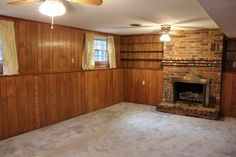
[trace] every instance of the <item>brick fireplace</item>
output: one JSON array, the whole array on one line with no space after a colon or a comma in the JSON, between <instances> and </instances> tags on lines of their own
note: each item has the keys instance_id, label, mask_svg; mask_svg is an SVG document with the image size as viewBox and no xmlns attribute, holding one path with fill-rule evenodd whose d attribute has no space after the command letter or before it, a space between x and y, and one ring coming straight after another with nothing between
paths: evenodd
<instances>
[{"instance_id":1,"label":"brick fireplace","mask_svg":"<svg viewBox=\"0 0 236 157\"><path fill-rule=\"evenodd\" d=\"M163 101L157 105L157 110L167 112L198 117L213 119L217 119L220 111L221 87L221 77L223 37L223 33L219 30L212 30L181 31L172 37L172 42L164 44L164 54L162 63L163 69Z\"/></svg>"}]
</instances>

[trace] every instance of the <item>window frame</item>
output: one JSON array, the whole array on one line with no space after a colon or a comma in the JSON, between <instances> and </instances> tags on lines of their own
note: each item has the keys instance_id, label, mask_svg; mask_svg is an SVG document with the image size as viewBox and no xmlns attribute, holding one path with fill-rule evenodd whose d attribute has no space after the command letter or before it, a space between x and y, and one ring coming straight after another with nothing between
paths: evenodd
<instances>
[{"instance_id":1,"label":"window frame","mask_svg":"<svg viewBox=\"0 0 236 157\"><path fill-rule=\"evenodd\" d=\"M94 39L94 60L95 60L95 51L103 51L103 52L105 51L107 56L107 60L106 61L93 61L95 62L95 68L98 69L104 69L109 68L109 61L108 46L108 40L107 36L102 36L96 35ZM106 50L98 49L95 48L95 40L106 41Z\"/></svg>"}]
</instances>

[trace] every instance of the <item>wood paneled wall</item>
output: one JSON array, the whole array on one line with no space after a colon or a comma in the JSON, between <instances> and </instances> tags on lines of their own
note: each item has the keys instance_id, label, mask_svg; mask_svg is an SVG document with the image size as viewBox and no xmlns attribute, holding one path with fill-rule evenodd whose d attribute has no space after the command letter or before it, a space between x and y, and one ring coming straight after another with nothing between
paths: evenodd
<instances>
[{"instance_id":1,"label":"wood paneled wall","mask_svg":"<svg viewBox=\"0 0 236 157\"><path fill-rule=\"evenodd\" d=\"M149 104L153 105L158 102L162 101L162 78L161 63L163 55L163 43L159 39L160 36L155 34L147 34L145 35L135 35L121 36L120 39L121 46L120 47L120 51L121 65L124 69L124 100L130 102L145 104Z\"/></svg>"},{"instance_id":2,"label":"wood paneled wall","mask_svg":"<svg viewBox=\"0 0 236 157\"><path fill-rule=\"evenodd\" d=\"M162 101L162 71L160 70L153 70L129 69L125 69L124 72L124 100L130 102L139 103L143 104L154 105L157 103Z\"/></svg>"},{"instance_id":3,"label":"wood paneled wall","mask_svg":"<svg viewBox=\"0 0 236 157\"><path fill-rule=\"evenodd\" d=\"M18 134L39 128L77 116L97 110L114 104L123 101L123 69L117 69L86 71L81 71L81 62L84 39L84 34L90 31L69 27L55 25L52 31L49 24L9 17L0 16L0 20L9 20L14 22L15 28L16 40L20 74L13 76L0 76L0 139L4 139ZM115 43L117 59L117 65L120 66L120 37L115 35ZM104 33L94 32L99 35L109 35Z\"/></svg>"},{"instance_id":4,"label":"wood paneled wall","mask_svg":"<svg viewBox=\"0 0 236 157\"><path fill-rule=\"evenodd\" d=\"M223 75L222 96L222 107L223 113L225 116L236 117L236 73L224 72Z\"/></svg>"},{"instance_id":5,"label":"wood paneled wall","mask_svg":"<svg viewBox=\"0 0 236 157\"><path fill-rule=\"evenodd\" d=\"M83 47L84 41L84 34L89 31L79 29L70 27L54 25L54 29L50 29L50 24L43 23L39 22L24 20L15 18L0 16L0 19L13 21L15 24L15 29L17 48L19 65L19 69L20 73L34 73L57 72L61 72L70 71L81 70L82 54ZM117 58L117 64L120 65L119 52L120 54L120 37L115 35L115 43ZM95 32L96 34L103 35L107 35L109 34Z\"/></svg>"},{"instance_id":6,"label":"wood paneled wall","mask_svg":"<svg viewBox=\"0 0 236 157\"><path fill-rule=\"evenodd\" d=\"M3 77L0 78L0 139L7 138L22 133L39 128L74 117L100 109L123 101L123 73L122 69L111 70L75 72L47 74Z\"/></svg>"}]
</instances>

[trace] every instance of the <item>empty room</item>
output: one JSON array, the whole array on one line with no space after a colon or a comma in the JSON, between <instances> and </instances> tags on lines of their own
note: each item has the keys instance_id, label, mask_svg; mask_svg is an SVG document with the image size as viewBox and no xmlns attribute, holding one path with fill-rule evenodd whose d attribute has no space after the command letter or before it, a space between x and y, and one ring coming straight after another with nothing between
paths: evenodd
<instances>
[{"instance_id":1,"label":"empty room","mask_svg":"<svg viewBox=\"0 0 236 157\"><path fill-rule=\"evenodd\" d=\"M0 157L236 157L236 0L230 0L1 0L0 5Z\"/></svg>"}]
</instances>

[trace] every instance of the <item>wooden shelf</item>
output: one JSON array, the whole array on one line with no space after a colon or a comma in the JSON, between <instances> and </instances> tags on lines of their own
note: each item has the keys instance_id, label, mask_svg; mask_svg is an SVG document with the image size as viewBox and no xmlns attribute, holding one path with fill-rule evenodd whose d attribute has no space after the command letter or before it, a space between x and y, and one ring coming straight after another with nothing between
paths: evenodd
<instances>
[{"instance_id":1,"label":"wooden shelf","mask_svg":"<svg viewBox=\"0 0 236 157\"><path fill-rule=\"evenodd\" d=\"M134 43L121 43L121 45L129 45L142 44L163 44L163 42L139 42L141 43L137 42L132 42Z\"/></svg>"},{"instance_id":2,"label":"wooden shelf","mask_svg":"<svg viewBox=\"0 0 236 157\"><path fill-rule=\"evenodd\" d=\"M163 51L155 51L157 50L153 51L155 50L151 51L142 51L138 50L140 51L121 51L121 53L163 53Z\"/></svg>"},{"instance_id":3,"label":"wooden shelf","mask_svg":"<svg viewBox=\"0 0 236 157\"><path fill-rule=\"evenodd\" d=\"M149 68L135 67L123 67L123 69L134 69L147 70L162 70L162 68Z\"/></svg>"},{"instance_id":4,"label":"wooden shelf","mask_svg":"<svg viewBox=\"0 0 236 157\"><path fill-rule=\"evenodd\" d=\"M143 61L156 62L156 61L160 62L163 60L161 59L145 59L131 58L121 58L121 60L126 61Z\"/></svg>"},{"instance_id":5,"label":"wooden shelf","mask_svg":"<svg viewBox=\"0 0 236 157\"><path fill-rule=\"evenodd\" d=\"M235 52L236 54L236 50L224 50L224 52Z\"/></svg>"},{"instance_id":6,"label":"wooden shelf","mask_svg":"<svg viewBox=\"0 0 236 157\"><path fill-rule=\"evenodd\" d=\"M232 60L234 59L228 59L224 61L225 63L230 62L236 62L236 59Z\"/></svg>"},{"instance_id":7,"label":"wooden shelf","mask_svg":"<svg viewBox=\"0 0 236 157\"><path fill-rule=\"evenodd\" d=\"M226 71L236 71L235 65L236 61L236 39L232 39L226 38L224 40L224 48L223 52L224 50L223 57L223 70Z\"/></svg>"}]
</instances>

